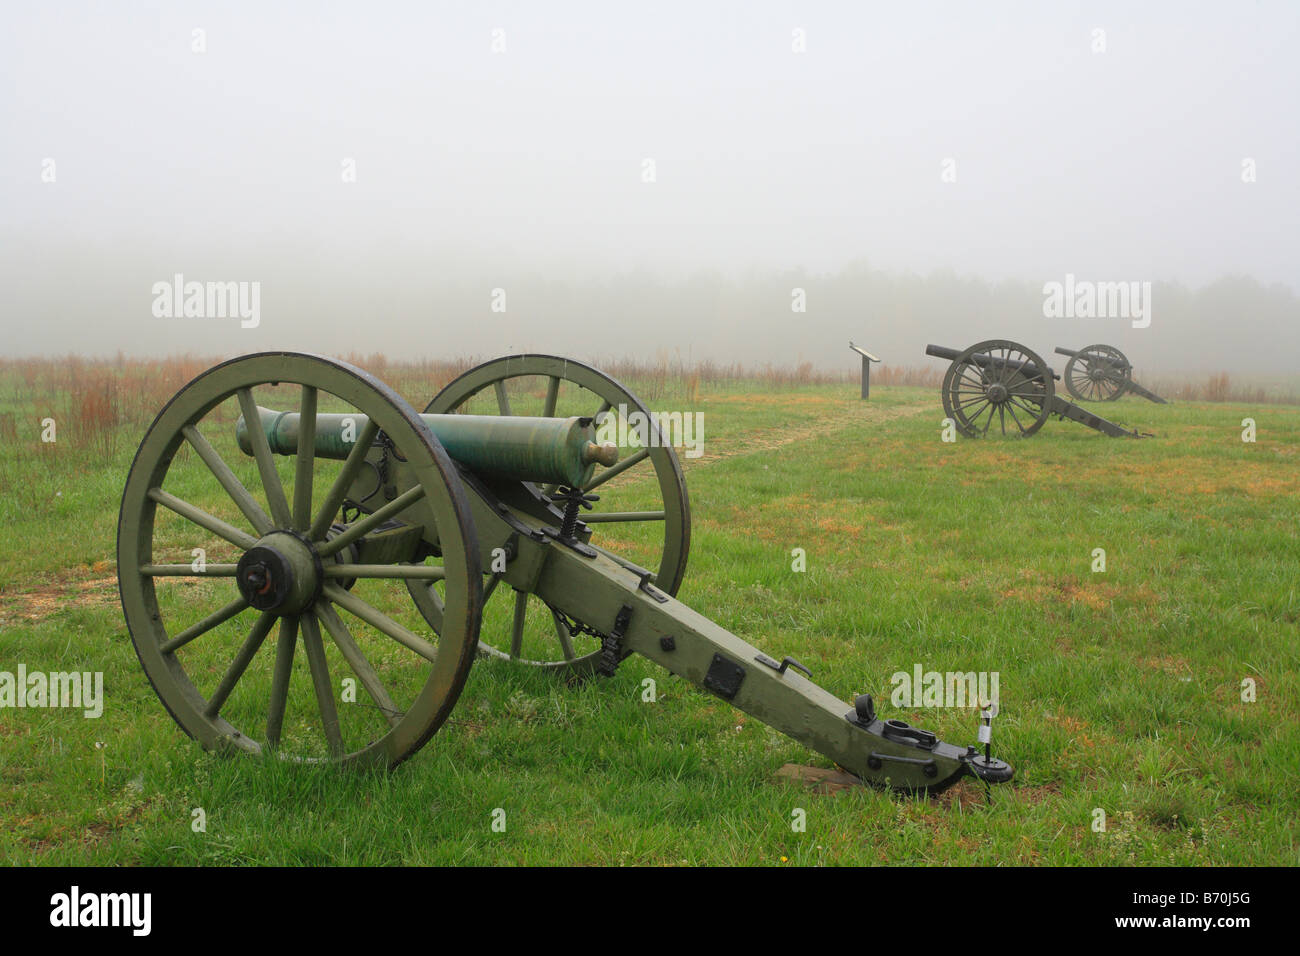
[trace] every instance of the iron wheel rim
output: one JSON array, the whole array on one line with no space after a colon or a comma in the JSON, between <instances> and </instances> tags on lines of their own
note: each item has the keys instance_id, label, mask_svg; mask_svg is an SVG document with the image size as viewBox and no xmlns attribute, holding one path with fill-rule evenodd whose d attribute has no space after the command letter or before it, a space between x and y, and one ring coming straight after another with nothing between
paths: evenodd
<instances>
[{"instance_id":1,"label":"iron wheel rim","mask_svg":"<svg viewBox=\"0 0 1300 956\"><path fill-rule=\"evenodd\" d=\"M454 465L415 411L387 386L360 369L326 357L290 352L265 352L233 359L207 370L181 389L157 415L138 449L122 496L117 545L120 597L134 648L155 692L178 725L206 749L275 755L292 761L392 767L419 750L445 722L464 685L474 659L482 602L477 543L471 512ZM300 412L314 411L321 396L337 399L371 418L402 450L421 493L407 511L422 523L434 524L442 544L450 627L438 636L435 657L404 672L409 698L375 710L383 722L353 748L344 733L327 658L331 653L353 663L329 613L342 621L355 649L361 646L355 621L334 598L341 583L322 574L318 592L309 605L293 612L261 611L218 686L205 693L182 653L211 635L223 624L256 609L246 606L176 645L176 641L238 603L241 595L182 631L170 626L157 598L159 577L218 577L226 574L157 574L157 519L167 477L177 474L179 451L191 473L209 476L217 492L224 490L239 511L245 510L199 449L215 450L199 426L210 412L234 398L251 401L253 388L282 384L299 386ZM287 526L302 531L314 554L328 544L330 520L314 535L335 489L326 493L317 480L319 459L312 453L310 466L300 468L295 457L292 505L282 477L278 505L259 463L260 490L234 479L251 494L274 533ZM226 707L278 624L267 721L259 733L250 723L227 720ZM294 658L302 650L320 717L320 747L286 747L283 732L286 705L294 689ZM243 523L227 525L259 542L268 532L245 511ZM362 738L377 720L348 713L347 729L359 726ZM371 675L384 687L373 666L369 675L354 674L364 691L372 690ZM309 472L304 505L298 505L300 471ZM228 541L236 549L246 544L242 538ZM325 499L314 511L318 493ZM248 660L238 666L251 644Z\"/></svg>"},{"instance_id":2,"label":"iron wheel rim","mask_svg":"<svg viewBox=\"0 0 1300 956\"><path fill-rule=\"evenodd\" d=\"M991 432L1007 437L1023 438L1036 434L1048 417L1054 392L1053 379L1047 365L1037 353L1017 343L1007 340L989 340L972 345L957 356L946 371L942 386L942 399L945 412L964 436L973 438L986 437ZM990 356L995 362L980 362L978 356Z\"/></svg>"}]
</instances>

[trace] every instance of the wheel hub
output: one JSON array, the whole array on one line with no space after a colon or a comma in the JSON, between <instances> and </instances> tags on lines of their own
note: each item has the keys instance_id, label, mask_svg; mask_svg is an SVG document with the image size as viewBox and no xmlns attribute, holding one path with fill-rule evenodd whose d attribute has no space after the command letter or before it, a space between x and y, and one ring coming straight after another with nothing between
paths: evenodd
<instances>
[{"instance_id":1,"label":"wheel hub","mask_svg":"<svg viewBox=\"0 0 1300 956\"><path fill-rule=\"evenodd\" d=\"M995 383L988 386L986 390L986 396L988 400L995 404L1002 404L1008 399L1009 395L1006 386L1000 383Z\"/></svg>"},{"instance_id":2,"label":"wheel hub","mask_svg":"<svg viewBox=\"0 0 1300 956\"><path fill-rule=\"evenodd\" d=\"M240 592L253 608L283 614L298 614L312 604L319 592L323 576L321 562L312 545L291 531L275 531L265 536L242 556L236 567L236 582Z\"/></svg>"}]
</instances>

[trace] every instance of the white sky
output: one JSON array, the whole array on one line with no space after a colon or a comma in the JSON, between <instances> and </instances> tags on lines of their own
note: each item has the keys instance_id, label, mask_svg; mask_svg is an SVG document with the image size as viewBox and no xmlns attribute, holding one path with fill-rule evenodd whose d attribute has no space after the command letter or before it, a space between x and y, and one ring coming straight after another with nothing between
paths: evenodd
<instances>
[{"instance_id":1,"label":"white sky","mask_svg":"<svg viewBox=\"0 0 1300 956\"><path fill-rule=\"evenodd\" d=\"M856 261L897 274L951 270L962 276L1035 284L1065 276L1174 282L1195 288L1232 274L1298 290L1300 6L1294 3L664 3L358 3L6 4L0 24L0 354L82 352L243 352L268 347L491 355L522 346L627 354L644 321L581 292L635 272L674 281L699 273L835 272ZM262 323L255 331L220 320L164 321L151 315L151 284L180 272L189 279L261 281ZM841 361L855 328L818 316L811 300L807 342L755 345L749 359ZM688 301L672 347L697 357L728 355L733 328L711 327L708 310ZM568 283L564 308L529 300L555 283ZM490 288L511 292L507 317L488 312ZM356 159L356 183L341 182L343 158ZM1242 159L1254 159L1258 182L1242 183ZM941 182L941 163L956 160L957 182ZM206 31L206 53L191 52L193 29ZM806 31L806 54L791 52L794 29ZM897 347L937 336L918 326ZM44 159L55 160L56 183L41 182ZM644 159L654 159L657 182L641 182ZM1093 29L1105 30L1106 52L1093 53ZM493 29L503 30L506 53L492 53ZM1059 337L1083 345L1084 329ZM1001 334L991 327L959 339Z\"/></svg>"}]
</instances>

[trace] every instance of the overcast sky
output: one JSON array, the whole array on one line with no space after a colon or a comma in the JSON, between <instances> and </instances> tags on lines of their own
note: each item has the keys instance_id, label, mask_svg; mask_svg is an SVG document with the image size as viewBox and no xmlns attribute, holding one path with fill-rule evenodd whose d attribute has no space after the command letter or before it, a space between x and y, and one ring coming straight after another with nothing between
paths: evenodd
<instances>
[{"instance_id":1,"label":"overcast sky","mask_svg":"<svg viewBox=\"0 0 1300 956\"><path fill-rule=\"evenodd\" d=\"M635 304L608 295L631 275L668 282L665 349L697 357L726 357L738 331L673 284L702 274L743 285L751 276L834 274L855 263L898 276L936 272L1036 288L1063 277L1177 283L1194 290L1231 275L1300 293L1300 54L1300 3L1181 3L221 3L6 4L0 29L0 354L242 352L274 347L419 355L501 353L526 347L594 354L635 354L651 328ZM894 303L864 302L857 326L822 313L813 295L786 340L746 344L747 360L844 360L846 339L886 327L899 349L956 332L919 325ZM260 282L257 328L228 317L157 318L153 285L180 273L189 281ZM506 312L492 312L492 289L505 289ZM1078 327L1056 338L1105 340ZM962 339L1006 334L983 326Z\"/></svg>"}]
</instances>

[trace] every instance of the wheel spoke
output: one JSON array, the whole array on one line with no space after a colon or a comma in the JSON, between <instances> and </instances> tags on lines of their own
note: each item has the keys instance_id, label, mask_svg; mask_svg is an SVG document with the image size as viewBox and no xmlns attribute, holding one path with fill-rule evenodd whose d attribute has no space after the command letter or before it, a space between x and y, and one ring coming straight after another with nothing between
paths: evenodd
<instances>
[{"instance_id":1,"label":"wheel spoke","mask_svg":"<svg viewBox=\"0 0 1300 956\"><path fill-rule=\"evenodd\" d=\"M979 417L983 414L985 410L991 408L991 403L986 398L976 410L973 414L968 415L964 414L964 409L957 409L958 414L963 417L968 427L974 428Z\"/></svg>"},{"instance_id":2,"label":"wheel spoke","mask_svg":"<svg viewBox=\"0 0 1300 956\"><path fill-rule=\"evenodd\" d=\"M509 416L512 414L509 398L506 391L504 379L498 379L493 385L497 400L499 412L502 416Z\"/></svg>"},{"instance_id":3,"label":"wheel spoke","mask_svg":"<svg viewBox=\"0 0 1300 956\"><path fill-rule=\"evenodd\" d=\"M323 558L331 556L423 498L426 490L422 484L416 484L395 499L366 516L351 524L344 532L328 540L317 549L319 556Z\"/></svg>"},{"instance_id":4,"label":"wheel spoke","mask_svg":"<svg viewBox=\"0 0 1300 956\"><path fill-rule=\"evenodd\" d=\"M207 564L204 571L196 571L191 564L176 564L160 565L151 564L141 566L139 570L142 575L154 577L232 577L236 575L237 564Z\"/></svg>"},{"instance_id":5,"label":"wheel spoke","mask_svg":"<svg viewBox=\"0 0 1300 956\"><path fill-rule=\"evenodd\" d=\"M666 519L665 511L632 512L615 512L586 514L582 520L586 523L661 521Z\"/></svg>"},{"instance_id":6,"label":"wheel spoke","mask_svg":"<svg viewBox=\"0 0 1300 956\"><path fill-rule=\"evenodd\" d=\"M195 506L164 491L156 486L148 491L149 498L232 544L244 550L248 550L256 545L256 539L244 532L211 515Z\"/></svg>"},{"instance_id":7,"label":"wheel spoke","mask_svg":"<svg viewBox=\"0 0 1300 956\"><path fill-rule=\"evenodd\" d=\"M303 385L300 406L298 444L296 460L293 511L293 526L295 530L307 532L312 518L311 508L315 459L315 441L317 418L318 393L315 387Z\"/></svg>"},{"instance_id":8,"label":"wheel spoke","mask_svg":"<svg viewBox=\"0 0 1300 956\"><path fill-rule=\"evenodd\" d=\"M490 578L488 582L484 587L483 594L483 600L484 606L503 578L500 573L494 573Z\"/></svg>"},{"instance_id":9,"label":"wheel spoke","mask_svg":"<svg viewBox=\"0 0 1300 956\"><path fill-rule=\"evenodd\" d=\"M558 612L552 611L552 615L556 629L557 634L565 660L571 662L575 660L577 655L573 646L571 634L567 625L561 617Z\"/></svg>"},{"instance_id":10,"label":"wheel spoke","mask_svg":"<svg viewBox=\"0 0 1300 956\"><path fill-rule=\"evenodd\" d=\"M307 534L312 541L317 541L323 538L339 509L359 471L365 461L379 429L378 423L371 417L364 427L335 481L331 487Z\"/></svg>"},{"instance_id":11,"label":"wheel spoke","mask_svg":"<svg viewBox=\"0 0 1300 956\"><path fill-rule=\"evenodd\" d=\"M548 386L541 417L548 418L554 417L558 399L558 393L561 381L558 376L550 376L548 382Z\"/></svg>"},{"instance_id":12,"label":"wheel spoke","mask_svg":"<svg viewBox=\"0 0 1300 956\"><path fill-rule=\"evenodd\" d=\"M283 617L281 621L280 631L277 643L268 714L266 737L268 744L273 747L278 746L281 737L292 672L292 667L298 635L298 617Z\"/></svg>"},{"instance_id":13,"label":"wheel spoke","mask_svg":"<svg viewBox=\"0 0 1300 956\"><path fill-rule=\"evenodd\" d=\"M331 755L337 757L342 755L344 751L338 714L322 639L315 617L309 612L302 616L301 622L304 648L308 661L325 735Z\"/></svg>"},{"instance_id":14,"label":"wheel spoke","mask_svg":"<svg viewBox=\"0 0 1300 956\"><path fill-rule=\"evenodd\" d=\"M253 626L232 663L209 699L204 710L205 715L210 718L215 718L242 676L276 620L276 615L270 612L263 612Z\"/></svg>"},{"instance_id":15,"label":"wheel spoke","mask_svg":"<svg viewBox=\"0 0 1300 956\"><path fill-rule=\"evenodd\" d=\"M250 522L258 535L265 535L273 529L274 525L253 496L239 480L218 453L192 424L182 427L182 433L240 510Z\"/></svg>"},{"instance_id":16,"label":"wheel spoke","mask_svg":"<svg viewBox=\"0 0 1300 956\"><path fill-rule=\"evenodd\" d=\"M288 503L265 432L262 427L260 414L250 389L246 387L238 390L238 398L243 413L246 429L269 505L273 521L280 527L288 527L291 519Z\"/></svg>"},{"instance_id":17,"label":"wheel spoke","mask_svg":"<svg viewBox=\"0 0 1300 956\"><path fill-rule=\"evenodd\" d=\"M1010 412L1016 426L1022 434L1026 432L1026 428L1020 421L1015 411L1015 407L1014 403L1009 401L1005 407Z\"/></svg>"},{"instance_id":18,"label":"wheel spoke","mask_svg":"<svg viewBox=\"0 0 1300 956\"><path fill-rule=\"evenodd\" d=\"M1037 406L1030 402L1025 401L1023 398L1012 397L1009 402L1017 405L1028 414L1037 419L1041 412L1041 405Z\"/></svg>"},{"instance_id":19,"label":"wheel spoke","mask_svg":"<svg viewBox=\"0 0 1300 956\"><path fill-rule=\"evenodd\" d=\"M642 449L629 457L606 469L586 484L582 490L590 491L643 461L649 457L649 449Z\"/></svg>"},{"instance_id":20,"label":"wheel spoke","mask_svg":"<svg viewBox=\"0 0 1300 956\"><path fill-rule=\"evenodd\" d=\"M996 381L1000 384L1004 384L1011 373L1011 355L1009 350L1005 349L1001 349L1001 355L996 354L998 350L993 350L995 359L993 370L997 376Z\"/></svg>"},{"instance_id":21,"label":"wheel spoke","mask_svg":"<svg viewBox=\"0 0 1300 956\"><path fill-rule=\"evenodd\" d=\"M219 609L160 645L159 651L164 654L171 654L181 647L215 627L236 616L249 606L247 600L241 596Z\"/></svg>"},{"instance_id":22,"label":"wheel spoke","mask_svg":"<svg viewBox=\"0 0 1300 956\"><path fill-rule=\"evenodd\" d=\"M355 595L333 584L326 584L323 589L325 597L409 649L432 662L437 661L437 648L425 639L420 637Z\"/></svg>"},{"instance_id":23,"label":"wheel spoke","mask_svg":"<svg viewBox=\"0 0 1300 956\"><path fill-rule=\"evenodd\" d=\"M337 580L360 579L396 579L433 581L445 579L445 568L441 566L394 564L331 564L323 568L324 578Z\"/></svg>"},{"instance_id":24,"label":"wheel spoke","mask_svg":"<svg viewBox=\"0 0 1300 956\"><path fill-rule=\"evenodd\" d=\"M393 727L400 723L403 713L395 704L385 689L379 676L356 643L348 629L329 604L322 602L317 605L317 614L347 662L388 723Z\"/></svg>"},{"instance_id":25,"label":"wheel spoke","mask_svg":"<svg viewBox=\"0 0 1300 956\"><path fill-rule=\"evenodd\" d=\"M443 600L436 587L434 582L429 582L422 586L429 602L426 606L419 604L417 598L417 608L436 635L441 635L443 628L443 614L445 607ZM412 590L412 585L408 583L408 590ZM485 588L485 599L489 591Z\"/></svg>"},{"instance_id":26,"label":"wheel spoke","mask_svg":"<svg viewBox=\"0 0 1300 956\"><path fill-rule=\"evenodd\" d=\"M521 653L524 627L527 609L528 593L524 591L515 591L515 605L512 626L510 649L510 658L515 659L519 658Z\"/></svg>"}]
</instances>

